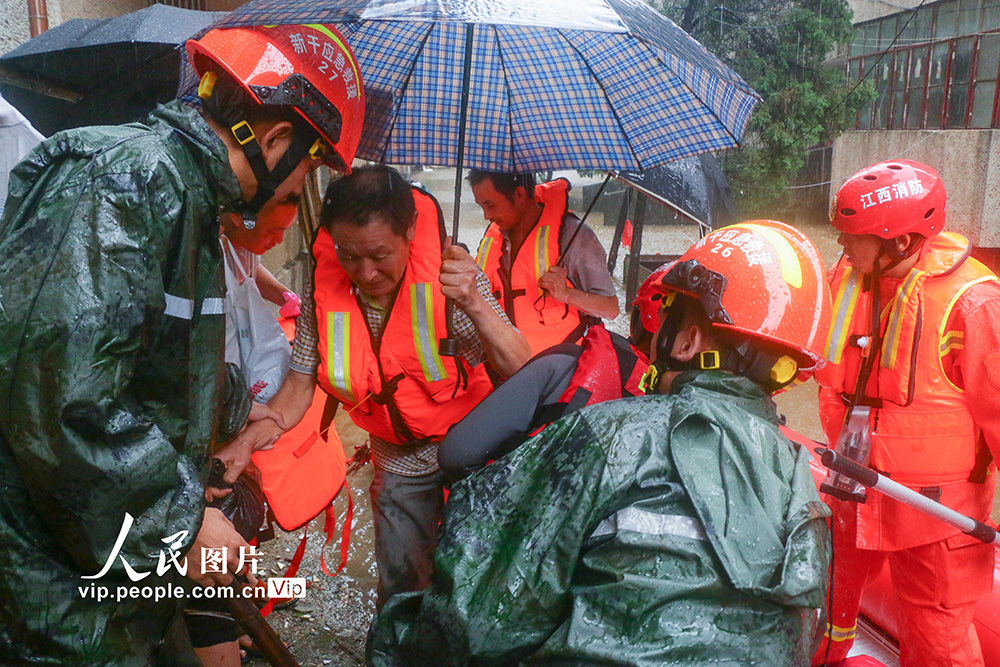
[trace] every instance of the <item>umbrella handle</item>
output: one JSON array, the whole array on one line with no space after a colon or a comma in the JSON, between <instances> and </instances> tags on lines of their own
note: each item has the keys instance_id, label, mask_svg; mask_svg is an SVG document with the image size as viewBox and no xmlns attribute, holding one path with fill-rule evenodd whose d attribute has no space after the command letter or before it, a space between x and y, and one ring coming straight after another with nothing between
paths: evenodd
<instances>
[{"instance_id":1,"label":"umbrella handle","mask_svg":"<svg viewBox=\"0 0 1000 667\"><path fill-rule=\"evenodd\" d=\"M445 314L447 326L447 337L439 340L439 347L438 351L440 356L456 357L459 356L459 351L458 340L454 338L454 301L450 298L446 298L445 305Z\"/></svg>"}]
</instances>

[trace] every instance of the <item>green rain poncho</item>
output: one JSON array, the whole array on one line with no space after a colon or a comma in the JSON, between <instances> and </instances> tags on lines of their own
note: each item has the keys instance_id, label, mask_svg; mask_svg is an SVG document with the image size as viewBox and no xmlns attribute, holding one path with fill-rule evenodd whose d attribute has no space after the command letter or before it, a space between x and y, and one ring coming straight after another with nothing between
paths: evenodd
<instances>
[{"instance_id":1,"label":"green rain poncho","mask_svg":"<svg viewBox=\"0 0 1000 667\"><path fill-rule=\"evenodd\" d=\"M61 133L40 145L11 174L9 199L0 226L0 663L148 665L178 601L84 599L76 588L94 583L112 588L130 584L120 560L96 583L79 578L102 570L128 512L137 519L120 553L139 572L153 572L140 585L180 583L177 572L158 579L154 570L165 539L187 530L178 550L185 552L199 529L205 505L199 471L211 442L240 418L220 416L228 386L223 357L225 327L218 229L218 211L242 195L224 145L198 113L176 102L157 109L145 125L85 128Z\"/></svg>"},{"instance_id":2,"label":"green rain poncho","mask_svg":"<svg viewBox=\"0 0 1000 667\"><path fill-rule=\"evenodd\" d=\"M818 637L817 610L824 605L829 553L826 507L820 503L808 466L808 455L779 434L773 402L753 382L717 371L680 375L671 394L596 404L557 422L510 454L455 486L450 495L430 589L391 597L374 622L368 660L375 665L444 665L563 664L781 666L808 664Z\"/></svg>"}]
</instances>

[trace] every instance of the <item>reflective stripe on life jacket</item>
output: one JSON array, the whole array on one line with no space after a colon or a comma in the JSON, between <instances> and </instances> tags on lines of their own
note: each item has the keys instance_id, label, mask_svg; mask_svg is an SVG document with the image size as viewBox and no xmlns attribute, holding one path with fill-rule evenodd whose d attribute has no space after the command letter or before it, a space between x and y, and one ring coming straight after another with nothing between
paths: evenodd
<instances>
[{"instance_id":1,"label":"reflective stripe on life jacket","mask_svg":"<svg viewBox=\"0 0 1000 667\"><path fill-rule=\"evenodd\" d=\"M569 184L564 178L535 186L535 200L543 207L540 219L528 235L512 262L509 295L500 274L503 238L497 224L490 224L477 251L477 262L489 279L493 290L511 320L529 343L532 355L562 342L574 342L584 331L574 334L581 322L581 313L575 308L562 303L549 296L542 297L543 292L538 286L538 280L559 261L562 223L567 211Z\"/></svg>"},{"instance_id":2,"label":"reflective stripe on life jacket","mask_svg":"<svg viewBox=\"0 0 1000 667\"><path fill-rule=\"evenodd\" d=\"M318 378L321 387L342 401L355 424L374 436L396 444L443 437L448 428L462 418L493 389L484 364L471 368L462 358L442 359L438 352L438 340L446 335L445 301L439 280L444 225L436 202L429 194L413 189L417 211L415 239L410 243L408 264L380 340L378 359L350 278L338 263L332 239L326 230L318 231L313 250L316 258L315 289L320 359ZM455 365L460 363L468 377L466 383Z\"/></svg>"},{"instance_id":3,"label":"reflective stripe on life jacket","mask_svg":"<svg viewBox=\"0 0 1000 667\"><path fill-rule=\"evenodd\" d=\"M959 234L943 233L927 240L928 251L900 283L892 300L883 308L880 319L883 334L880 349L871 351L878 356L864 395L878 400L871 414L872 432L871 466L903 484L922 486L969 480L973 472L982 466L976 428L964 392L947 379L941 358L961 343L959 333L944 331L957 299L975 283L998 280L984 265L968 257L969 242ZM831 285L835 296L833 324L828 339L829 364L815 375L820 384L847 396L854 393L862 356L857 338L872 338L869 328L871 292L861 289L861 278L843 258L834 270ZM845 407L827 417L831 425L847 411Z\"/></svg>"},{"instance_id":4,"label":"reflective stripe on life jacket","mask_svg":"<svg viewBox=\"0 0 1000 667\"><path fill-rule=\"evenodd\" d=\"M582 350L576 368L567 388L556 403L543 406L536 413L532 428L532 435L557 419L592 404L632 396L640 396L645 393L638 387L649 363L645 355L632 345L629 340L615 333L607 331L603 325L596 325L589 328L581 342Z\"/></svg>"}]
</instances>

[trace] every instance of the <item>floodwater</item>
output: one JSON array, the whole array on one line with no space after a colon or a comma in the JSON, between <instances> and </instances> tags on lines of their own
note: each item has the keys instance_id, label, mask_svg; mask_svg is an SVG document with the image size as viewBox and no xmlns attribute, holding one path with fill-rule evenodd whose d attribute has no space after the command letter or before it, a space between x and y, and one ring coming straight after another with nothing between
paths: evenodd
<instances>
[{"instance_id":1,"label":"floodwater","mask_svg":"<svg viewBox=\"0 0 1000 667\"><path fill-rule=\"evenodd\" d=\"M288 609L275 611L268 619L303 666L346 666L363 665L366 633L373 613L377 575L373 552L373 529L368 493L372 472L369 464L348 478L354 513L349 555L344 571L334 577L325 576L320 565L320 553L325 541L322 516L311 523L305 556L298 574L313 580L308 596ZM776 400L790 427L814 439L823 440L817 413L817 385L811 381L779 395ZM647 226L642 243L642 254L680 254L698 237L696 226ZM268 570L265 576L281 576L290 561L302 535L302 529L294 533L279 533L279 538L262 545L262 566ZM420 181L439 198L450 229L453 203L454 171L449 169L415 173L410 176ZM474 250L486 227L466 183L464 190L461 221L461 240ZM825 226L801 229L816 243L828 266L840 255L835 232ZM349 459L366 438L365 433L353 425L344 411L339 411L335 423ZM340 531L348 503L343 491L334 503L339 517L334 539L325 550L327 568L333 573L340 561ZM608 250L611 244L614 228L597 216L588 221ZM628 309L623 307L620 317L608 325L610 329L628 335ZM614 274L620 302L625 298L622 276L622 249ZM995 506L994 519L1000 518L1000 508ZM261 658L251 664L266 664Z\"/></svg>"}]
</instances>

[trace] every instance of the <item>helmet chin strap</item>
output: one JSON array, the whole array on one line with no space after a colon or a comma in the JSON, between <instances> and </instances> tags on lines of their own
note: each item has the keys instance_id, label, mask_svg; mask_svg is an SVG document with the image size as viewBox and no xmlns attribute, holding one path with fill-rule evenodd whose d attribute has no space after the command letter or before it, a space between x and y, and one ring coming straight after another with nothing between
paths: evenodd
<instances>
[{"instance_id":1,"label":"helmet chin strap","mask_svg":"<svg viewBox=\"0 0 1000 667\"><path fill-rule=\"evenodd\" d=\"M913 241L911 235L911 240L907 248L901 252L897 250L896 242L896 238L883 240L879 247L879 252L875 259L874 266L872 273L874 278L878 279L915 254L920 251L923 244L926 239L918 236L918 240ZM890 263L883 267L878 266L882 257L889 257Z\"/></svg>"},{"instance_id":2,"label":"helmet chin strap","mask_svg":"<svg viewBox=\"0 0 1000 667\"><path fill-rule=\"evenodd\" d=\"M231 131L242 149L257 182L257 189L253 197L248 201L242 201L236 204L234 211L242 216L244 227L249 230L255 227L258 213L273 196L282 183L295 171L302 159L311 154L311 147L315 146L316 137L302 136L308 134L299 129L293 132L290 144L272 169L268 167L261 147L248 123L243 120L231 126Z\"/></svg>"},{"instance_id":3,"label":"helmet chin strap","mask_svg":"<svg viewBox=\"0 0 1000 667\"><path fill-rule=\"evenodd\" d=\"M674 358L672 352L684 318L685 310L692 303L685 299L675 300L672 292L663 302L669 309L655 341L656 361L651 363L640 384L640 388L647 394L659 393L660 384L666 372L681 372L693 370L721 370L745 377L759 384L772 393L790 383L798 376L798 363L788 355L766 351L748 340L743 340L724 345L720 348L702 351L685 361ZM723 335L718 329L714 329L714 335L718 337Z\"/></svg>"},{"instance_id":4,"label":"helmet chin strap","mask_svg":"<svg viewBox=\"0 0 1000 667\"><path fill-rule=\"evenodd\" d=\"M253 129L237 107L226 105L220 100L216 90L217 74L207 70L202 77L198 92L204 106L211 109L213 115L226 125L241 148L254 175L257 185L256 194L248 201L238 201L231 209L242 218L244 227L248 230L254 229L260 211L286 179L291 175L306 156L317 157L317 153L322 149L320 138L313 132L306 131L304 126L298 125L292 130L290 143L273 168L269 167Z\"/></svg>"}]
</instances>

